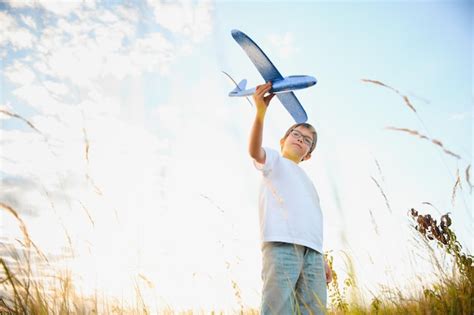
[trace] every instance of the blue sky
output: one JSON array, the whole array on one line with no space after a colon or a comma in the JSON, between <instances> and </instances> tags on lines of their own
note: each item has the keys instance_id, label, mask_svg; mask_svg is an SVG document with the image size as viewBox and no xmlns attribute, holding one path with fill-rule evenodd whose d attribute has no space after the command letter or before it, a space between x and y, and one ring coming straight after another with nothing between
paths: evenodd
<instances>
[{"instance_id":1,"label":"blue sky","mask_svg":"<svg viewBox=\"0 0 474 315\"><path fill-rule=\"evenodd\" d=\"M325 250L331 250L336 258L336 268L344 274L343 250L353 257L360 286L376 292L380 284L407 285L415 275L430 270L413 256L427 254L413 246L407 211L412 207L433 214L451 212L455 228L464 246L472 252L472 198L464 171L472 160L472 2L172 2L61 2L39 1L36 5L30 2L5 2L0 5L2 73L1 109L27 117L43 134L39 137L24 122L6 115L1 117L2 191L0 199L11 204L23 216L33 238L48 253L60 253L66 242L65 232L72 239L77 257L64 263L77 273L76 283L91 291L95 285L113 295L127 295L138 273L158 284L146 298L163 300L177 307L236 307L231 282L239 283L245 305L258 306L260 285L257 198L259 178L246 152L248 135L255 110L245 100L226 97L233 85L220 71L228 72L237 80L246 78L250 87L263 82L256 69L229 33L239 28L259 44L283 75L305 74L317 77L318 85L296 93L318 131L320 140L312 159L301 165L313 178L321 198L325 220ZM292 120L275 98L268 113L263 144L274 147ZM0 211L1 236L8 242L21 237L16 221ZM384 129L389 126L412 129L442 142L446 148L462 156L458 160L428 141L397 131ZM394 91L360 79L378 80L406 94L417 111L417 117ZM451 198L458 169L462 188ZM166 284L178 281L188 284L179 291ZM390 203L390 212L374 180L382 187ZM194 299L188 298L190 292L203 292ZM426 205L422 202L431 202L438 210Z\"/></svg>"}]
</instances>

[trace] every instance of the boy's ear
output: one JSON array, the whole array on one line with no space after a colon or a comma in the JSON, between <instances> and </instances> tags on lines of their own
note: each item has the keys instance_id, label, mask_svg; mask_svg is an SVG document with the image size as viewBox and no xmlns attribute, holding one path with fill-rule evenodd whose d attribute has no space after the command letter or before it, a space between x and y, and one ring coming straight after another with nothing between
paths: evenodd
<instances>
[{"instance_id":1,"label":"boy's ear","mask_svg":"<svg viewBox=\"0 0 474 315\"><path fill-rule=\"evenodd\" d=\"M280 144L281 150L285 141L285 139L283 138L281 139L280 140Z\"/></svg>"},{"instance_id":2,"label":"boy's ear","mask_svg":"<svg viewBox=\"0 0 474 315\"><path fill-rule=\"evenodd\" d=\"M305 161L310 159L311 157L311 153L309 153L304 157L303 157L302 161Z\"/></svg>"}]
</instances>

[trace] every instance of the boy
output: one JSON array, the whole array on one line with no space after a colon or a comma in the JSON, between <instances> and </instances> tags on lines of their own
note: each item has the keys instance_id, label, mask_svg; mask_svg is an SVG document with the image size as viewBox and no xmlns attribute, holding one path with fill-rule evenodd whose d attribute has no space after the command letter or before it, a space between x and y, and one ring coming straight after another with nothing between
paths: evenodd
<instances>
[{"instance_id":1,"label":"boy","mask_svg":"<svg viewBox=\"0 0 474 315\"><path fill-rule=\"evenodd\" d=\"M280 141L281 155L276 151L262 147L263 124L267 108L274 94L264 95L271 90L271 82L257 87L253 96L256 106L256 117L251 130L249 145L249 154L253 158L256 168L262 172L263 178L259 201L260 232L262 241L262 254L263 258L262 271L263 286L261 314L323 314L326 303L326 284L332 280L331 272L322 255L322 216L318 195L311 181L298 165L302 161L309 160L317 142L317 133L310 124L297 124L291 127Z\"/></svg>"}]
</instances>

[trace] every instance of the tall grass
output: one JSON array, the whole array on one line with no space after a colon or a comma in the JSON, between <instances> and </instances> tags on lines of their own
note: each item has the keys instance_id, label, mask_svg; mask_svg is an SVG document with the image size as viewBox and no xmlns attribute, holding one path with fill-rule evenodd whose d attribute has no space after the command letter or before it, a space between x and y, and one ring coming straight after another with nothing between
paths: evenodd
<instances>
[{"instance_id":1,"label":"tall grass","mask_svg":"<svg viewBox=\"0 0 474 315\"><path fill-rule=\"evenodd\" d=\"M417 291L407 293L397 288L389 288L378 296L374 297L368 305L359 300L348 301L347 291L355 286L354 278L350 276L344 280L344 288L340 288L337 280L338 274L333 270L335 281L329 286L330 298L329 314L467 314L472 314L474 310L474 273L473 256L464 252L454 231L450 228L452 221L448 214L442 215L438 221L434 219L428 214L423 215L411 208L410 215L414 223L413 227L417 232L417 241L439 249L447 254L447 258L452 264L452 270L445 270L443 264L439 262L436 254L431 257L433 265L436 266L437 276L436 280L428 284L421 283L416 289ZM333 257L329 256L328 260L331 268L333 264Z\"/></svg>"},{"instance_id":2,"label":"tall grass","mask_svg":"<svg viewBox=\"0 0 474 315\"><path fill-rule=\"evenodd\" d=\"M357 287L351 256L346 253L342 256L349 271L345 279L339 279L339 275L333 268L335 256L330 253L325 255L329 265L333 270L333 282L328 286L329 300L327 314L472 314L474 302L473 294L474 280L473 256L464 252L455 232L451 229L452 221L448 213L436 220L429 214L424 215L412 208L409 212L418 241L445 253L452 263L452 270L445 270L442 264L434 254L431 261L437 268L437 280L429 284L420 284L418 291L406 293L397 288L390 288L372 299L369 304L357 299L357 295L351 294ZM151 309L146 304L141 292L140 280L149 282L142 274L135 284L136 303L132 306L116 300L100 299L97 294L89 298L78 293L74 285L71 275L68 271L57 272L49 277L40 276L36 273L34 264L45 263L47 268L49 263L31 247L32 241L20 243L22 247L10 247L8 257L4 253L0 260L0 314L151 314ZM240 288L234 280L232 284L240 309L239 314L257 314L258 310L245 307L240 294ZM198 310L176 311L170 308L161 310L161 314L201 314L206 313ZM18 218L23 232L26 238L29 232L14 209L2 207ZM215 315L225 312L215 311Z\"/></svg>"}]
</instances>

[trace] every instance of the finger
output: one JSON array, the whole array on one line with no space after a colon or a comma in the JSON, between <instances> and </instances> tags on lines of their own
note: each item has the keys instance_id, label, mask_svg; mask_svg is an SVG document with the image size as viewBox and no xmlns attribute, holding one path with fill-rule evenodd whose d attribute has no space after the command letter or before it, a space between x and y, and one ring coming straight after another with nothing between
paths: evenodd
<instances>
[{"instance_id":1,"label":"finger","mask_svg":"<svg viewBox=\"0 0 474 315\"><path fill-rule=\"evenodd\" d=\"M256 88L255 93L254 93L256 97L264 97L264 96L271 88L271 82L268 82L268 83L261 85L257 85Z\"/></svg>"},{"instance_id":2,"label":"finger","mask_svg":"<svg viewBox=\"0 0 474 315\"><path fill-rule=\"evenodd\" d=\"M262 91L258 89L256 89L253 95L253 97L258 98L262 98L264 93L262 93Z\"/></svg>"},{"instance_id":3,"label":"finger","mask_svg":"<svg viewBox=\"0 0 474 315\"><path fill-rule=\"evenodd\" d=\"M265 92L260 90L255 92L255 96L259 98L263 98L265 93Z\"/></svg>"},{"instance_id":4,"label":"finger","mask_svg":"<svg viewBox=\"0 0 474 315\"><path fill-rule=\"evenodd\" d=\"M256 88L256 92L262 94L264 94L266 91L266 85L258 85Z\"/></svg>"},{"instance_id":5,"label":"finger","mask_svg":"<svg viewBox=\"0 0 474 315\"><path fill-rule=\"evenodd\" d=\"M268 95L263 99L267 102L268 104L271 100L275 95L276 94L272 93Z\"/></svg>"},{"instance_id":6,"label":"finger","mask_svg":"<svg viewBox=\"0 0 474 315\"><path fill-rule=\"evenodd\" d=\"M268 85L268 83L264 83L266 84L261 84L256 86L257 89L265 89Z\"/></svg>"}]
</instances>

